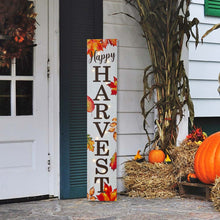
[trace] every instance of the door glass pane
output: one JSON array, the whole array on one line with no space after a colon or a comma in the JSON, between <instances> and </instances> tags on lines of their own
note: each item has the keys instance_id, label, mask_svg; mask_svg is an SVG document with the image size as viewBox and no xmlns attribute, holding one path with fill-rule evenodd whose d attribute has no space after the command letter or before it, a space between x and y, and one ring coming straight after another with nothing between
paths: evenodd
<instances>
[{"instance_id":1,"label":"door glass pane","mask_svg":"<svg viewBox=\"0 0 220 220\"><path fill-rule=\"evenodd\" d=\"M8 67L1 67L0 65L0 75L11 75L11 65ZM4 39L0 39L0 47L1 47L4 41Z\"/></svg>"},{"instance_id":2,"label":"door glass pane","mask_svg":"<svg viewBox=\"0 0 220 220\"><path fill-rule=\"evenodd\" d=\"M16 62L16 75L19 76L33 76L33 47L32 50L31 50L21 59L17 59Z\"/></svg>"},{"instance_id":3,"label":"door glass pane","mask_svg":"<svg viewBox=\"0 0 220 220\"><path fill-rule=\"evenodd\" d=\"M11 64L9 68L7 67L0 67L0 75L11 75Z\"/></svg>"},{"instance_id":4,"label":"door glass pane","mask_svg":"<svg viewBox=\"0 0 220 220\"><path fill-rule=\"evenodd\" d=\"M16 81L16 115L32 115L33 113L33 82L31 81Z\"/></svg>"},{"instance_id":5,"label":"door glass pane","mask_svg":"<svg viewBox=\"0 0 220 220\"><path fill-rule=\"evenodd\" d=\"M11 85L11 81L7 80L4 80L0 81L0 116L6 116L11 115L11 108L10 99L11 101L10 97Z\"/></svg>"}]
</instances>

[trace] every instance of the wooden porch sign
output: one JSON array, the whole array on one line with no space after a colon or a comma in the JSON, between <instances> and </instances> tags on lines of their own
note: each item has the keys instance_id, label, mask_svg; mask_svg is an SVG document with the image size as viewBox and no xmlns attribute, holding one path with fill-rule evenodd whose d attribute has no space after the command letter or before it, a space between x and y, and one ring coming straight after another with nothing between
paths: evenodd
<instances>
[{"instance_id":1,"label":"wooden porch sign","mask_svg":"<svg viewBox=\"0 0 220 220\"><path fill-rule=\"evenodd\" d=\"M117 164L117 100L117 39L89 39L87 42L87 198L91 201L117 201L117 172L116 170Z\"/></svg>"}]
</instances>

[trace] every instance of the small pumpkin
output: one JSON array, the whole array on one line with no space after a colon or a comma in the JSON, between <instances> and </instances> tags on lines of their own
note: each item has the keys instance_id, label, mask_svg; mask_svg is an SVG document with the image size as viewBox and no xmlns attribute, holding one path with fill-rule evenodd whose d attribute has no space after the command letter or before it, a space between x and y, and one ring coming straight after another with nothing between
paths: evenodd
<instances>
[{"instance_id":1,"label":"small pumpkin","mask_svg":"<svg viewBox=\"0 0 220 220\"><path fill-rule=\"evenodd\" d=\"M211 184L214 183L216 176L220 176L220 168L219 163L220 165L220 132L216 132L210 136L205 139L199 147L196 153L194 163L194 169L197 176L200 181L207 184Z\"/></svg>"},{"instance_id":2,"label":"small pumpkin","mask_svg":"<svg viewBox=\"0 0 220 220\"><path fill-rule=\"evenodd\" d=\"M148 159L150 163L159 163L164 161L165 157L165 153L161 150L160 150L158 146L156 146L155 149L150 151L149 154Z\"/></svg>"},{"instance_id":3,"label":"small pumpkin","mask_svg":"<svg viewBox=\"0 0 220 220\"><path fill-rule=\"evenodd\" d=\"M140 163L141 162L145 161L145 158L144 157L140 155L140 150L138 150L137 153L134 158L135 161Z\"/></svg>"},{"instance_id":4,"label":"small pumpkin","mask_svg":"<svg viewBox=\"0 0 220 220\"><path fill-rule=\"evenodd\" d=\"M136 156L135 154L134 160L137 160L142 158L142 156L140 154L140 150L138 150Z\"/></svg>"},{"instance_id":5,"label":"small pumpkin","mask_svg":"<svg viewBox=\"0 0 220 220\"><path fill-rule=\"evenodd\" d=\"M198 181L198 179L195 173L189 173L187 176L187 181L193 183L199 182Z\"/></svg>"},{"instance_id":6,"label":"small pumpkin","mask_svg":"<svg viewBox=\"0 0 220 220\"><path fill-rule=\"evenodd\" d=\"M164 163L169 164L172 162L168 154L167 154L165 159L164 162Z\"/></svg>"}]
</instances>

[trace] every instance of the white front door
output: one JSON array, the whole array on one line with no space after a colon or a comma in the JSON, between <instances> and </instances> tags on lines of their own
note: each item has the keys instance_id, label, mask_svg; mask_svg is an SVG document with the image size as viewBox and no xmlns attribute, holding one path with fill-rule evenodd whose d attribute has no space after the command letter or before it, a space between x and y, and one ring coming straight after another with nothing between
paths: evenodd
<instances>
[{"instance_id":1,"label":"white front door","mask_svg":"<svg viewBox=\"0 0 220 220\"><path fill-rule=\"evenodd\" d=\"M48 48L48 0L34 0L37 16L37 20L35 36L37 46L33 50L33 60L29 55L29 60L25 64L19 64L19 61L13 60L10 71L0 70L0 200L6 199L45 195L49 194L48 154L48 85L47 70Z\"/></svg>"}]
</instances>

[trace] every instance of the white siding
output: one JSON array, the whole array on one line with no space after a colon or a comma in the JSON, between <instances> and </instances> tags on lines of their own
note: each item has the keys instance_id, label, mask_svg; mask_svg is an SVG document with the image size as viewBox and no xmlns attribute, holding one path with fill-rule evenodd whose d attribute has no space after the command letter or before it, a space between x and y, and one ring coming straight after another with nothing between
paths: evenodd
<instances>
[{"instance_id":1,"label":"white siding","mask_svg":"<svg viewBox=\"0 0 220 220\"><path fill-rule=\"evenodd\" d=\"M189 74L191 94L192 96L195 109L195 117L220 117L220 97L217 91L218 85L218 75L220 71L220 30L216 30L206 37L204 39L204 43L199 45L196 50L193 39L190 40L189 47ZM204 0L192 0L192 4L190 7L191 18L196 17L200 20L199 29L200 39L203 34L215 24L220 23L220 18L214 17L209 17L204 15Z\"/></svg>"},{"instance_id":2,"label":"white siding","mask_svg":"<svg viewBox=\"0 0 220 220\"><path fill-rule=\"evenodd\" d=\"M138 149L143 150L147 141L147 137L143 128L143 116L141 115L140 102L143 92L143 80L142 82L144 68L150 64L150 59L147 52L145 39L143 38L141 29L135 21L123 14L111 15L114 13L121 12L125 12L137 17L137 12L122 0L104 0L104 38L117 38L119 41L119 58L118 81L118 162L118 191L123 190L122 178L123 174L123 162L124 162L134 157ZM153 112L152 116L149 120L149 128L153 135Z\"/></svg>"}]
</instances>

